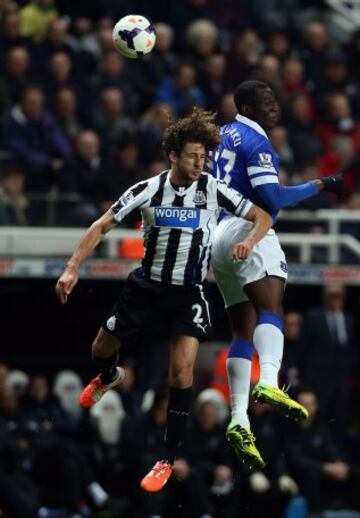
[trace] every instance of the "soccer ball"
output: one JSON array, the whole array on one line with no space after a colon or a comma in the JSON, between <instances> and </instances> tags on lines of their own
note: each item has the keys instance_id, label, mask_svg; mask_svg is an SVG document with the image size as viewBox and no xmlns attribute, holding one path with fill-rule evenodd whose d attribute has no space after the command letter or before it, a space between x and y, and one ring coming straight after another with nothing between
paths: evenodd
<instances>
[{"instance_id":1,"label":"soccer ball","mask_svg":"<svg viewBox=\"0 0 360 518\"><path fill-rule=\"evenodd\" d=\"M150 23L148 19L140 15L128 15L119 20L114 27L113 32L113 40L115 47L120 54L128 58L138 58L151 52L155 44L156 36L154 26Z\"/></svg>"}]
</instances>

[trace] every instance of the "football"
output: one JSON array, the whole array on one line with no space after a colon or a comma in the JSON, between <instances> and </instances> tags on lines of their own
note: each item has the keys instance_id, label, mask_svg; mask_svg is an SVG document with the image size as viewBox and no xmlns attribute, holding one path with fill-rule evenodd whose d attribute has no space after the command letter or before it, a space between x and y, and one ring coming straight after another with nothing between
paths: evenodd
<instances>
[{"instance_id":1,"label":"football","mask_svg":"<svg viewBox=\"0 0 360 518\"><path fill-rule=\"evenodd\" d=\"M140 15L128 15L119 20L114 27L113 32L113 38L114 46L121 55L127 58L138 58L151 52L155 44L156 36L154 26L150 23L148 19Z\"/></svg>"}]
</instances>

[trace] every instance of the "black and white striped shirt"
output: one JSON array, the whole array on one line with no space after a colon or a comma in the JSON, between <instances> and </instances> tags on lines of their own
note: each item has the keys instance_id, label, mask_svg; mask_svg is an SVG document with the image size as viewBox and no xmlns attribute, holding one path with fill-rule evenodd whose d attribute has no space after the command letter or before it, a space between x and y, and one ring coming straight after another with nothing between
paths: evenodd
<instances>
[{"instance_id":1,"label":"black and white striped shirt","mask_svg":"<svg viewBox=\"0 0 360 518\"><path fill-rule=\"evenodd\" d=\"M175 189L170 181L170 171L165 171L157 176L138 183L126 191L111 208L115 221L120 222L134 210L138 209L142 212L145 252L142 262L142 273L145 278L168 284L183 285L193 285L202 282L206 276L209 266L211 246L220 208L238 216L245 216L253 204L236 191L206 173L202 173L199 179L186 188Z\"/></svg>"}]
</instances>

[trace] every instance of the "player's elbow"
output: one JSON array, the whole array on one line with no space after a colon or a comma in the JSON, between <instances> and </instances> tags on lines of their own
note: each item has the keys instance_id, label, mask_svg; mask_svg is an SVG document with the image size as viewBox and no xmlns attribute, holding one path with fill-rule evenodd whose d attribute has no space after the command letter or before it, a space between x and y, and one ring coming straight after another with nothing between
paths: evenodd
<instances>
[{"instance_id":1,"label":"player's elbow","mask_svg":"<svg viewBox=\"0 0 360 518\"><path fill-rule=\"evenodd\" d=\"M245 219L254 223L255 224L261 224L261 226L265 227L268 229L270 229L273 223L272 218L266 211L257 206L253 205L252 207L246 216Z\"/></svg>"},{"instance_id":2,"label":"player's elbow","mask_svg":"<svg viewBox=\"0 0 360 518\"><path fill-rule=\"evenodd\" d=\"M257 188L257 191L263 203L270 213L274 213L272 212L277 212L282 208L280 192L280 186L277 184L267 184Z\"/></svg>"}]
</instances>

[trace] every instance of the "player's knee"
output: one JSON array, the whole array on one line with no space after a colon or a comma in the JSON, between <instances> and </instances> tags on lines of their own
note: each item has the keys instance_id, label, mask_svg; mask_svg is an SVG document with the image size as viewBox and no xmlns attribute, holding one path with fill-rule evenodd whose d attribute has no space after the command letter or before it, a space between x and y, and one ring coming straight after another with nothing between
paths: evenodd
<instances>
[{"instance_id":1,"label":"player's knee","mask_svg":"<svg viewBox=\"0 0 360 518\"><path fill-rule=\"evenodd\" d=\"M192 385L193 379L193 364L187 363L183 365L171 370L170 377L170 386L178 388L186 388Z\"/></svg>"}]
</instances>

